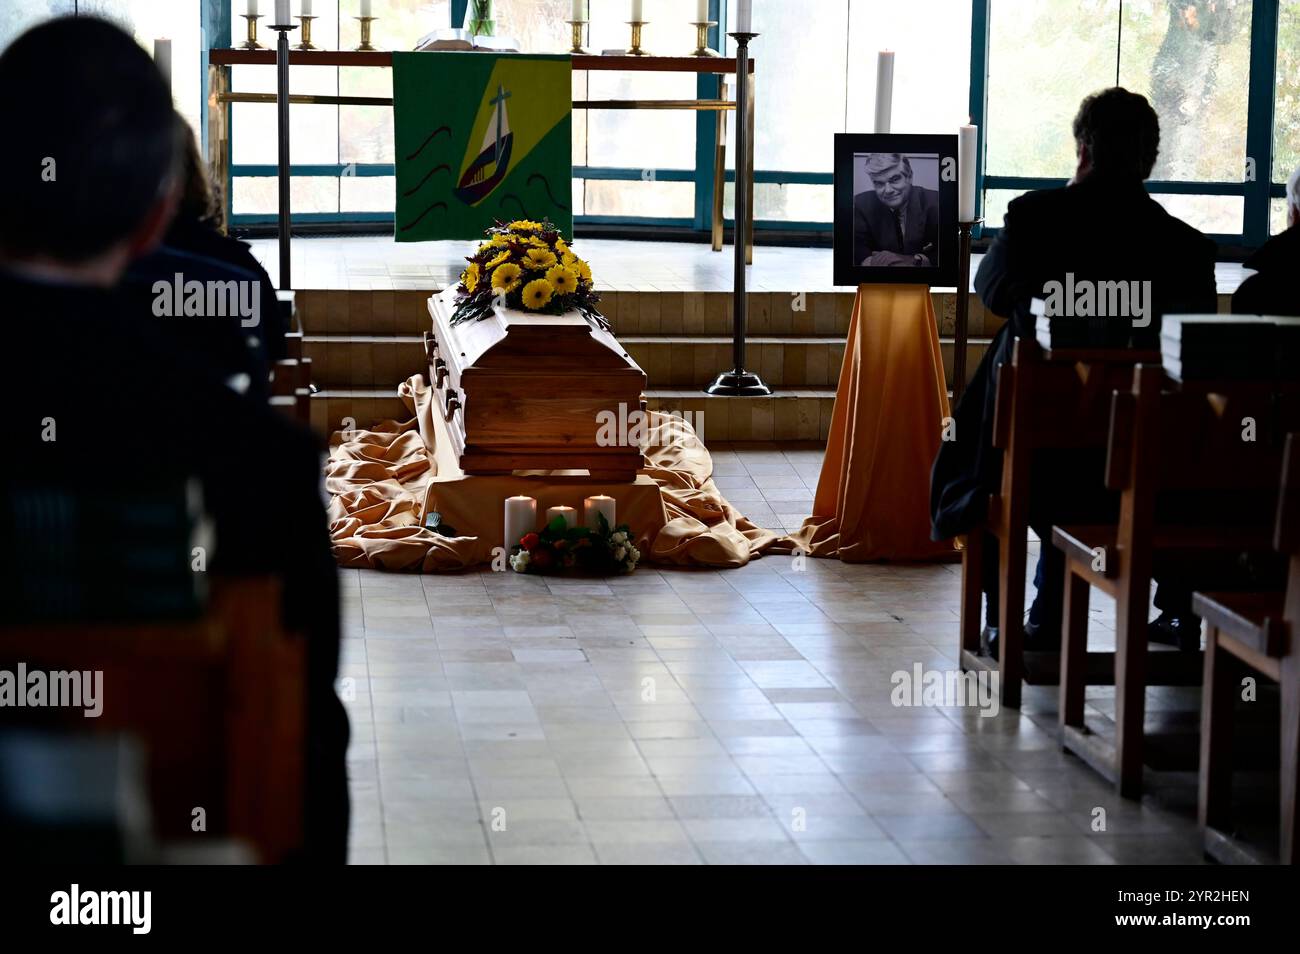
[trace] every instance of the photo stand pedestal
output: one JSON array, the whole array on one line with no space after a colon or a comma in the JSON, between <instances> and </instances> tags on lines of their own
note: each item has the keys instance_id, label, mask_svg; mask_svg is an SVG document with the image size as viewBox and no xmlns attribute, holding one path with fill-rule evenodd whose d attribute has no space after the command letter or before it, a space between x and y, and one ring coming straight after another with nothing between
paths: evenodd
<instances>
[{"instance_id":1,"label":"photo stand pedestal","mask_svg":"<svg viewBox=\"0 0 1300 954\"><path fill-rule=\"evenodd\" d=\"M929 491L931 470L950 409L932 300L928 285L875 284L859 286L849 329L827 446L811 517L789 539L798 549L820 557L837 557L845 562L942 560L957 557L951 541L935 542L930 539Z\"/></svg>"}]
</instances>

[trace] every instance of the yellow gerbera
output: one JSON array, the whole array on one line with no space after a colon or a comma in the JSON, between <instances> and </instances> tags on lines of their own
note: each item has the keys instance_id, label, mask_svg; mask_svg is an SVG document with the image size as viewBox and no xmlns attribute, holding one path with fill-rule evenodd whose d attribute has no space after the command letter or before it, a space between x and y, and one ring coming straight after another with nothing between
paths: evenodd
<instances>
[{"instance_id":1,"label":"yellow gerbera","mask_svg":"<svg viewBox=\"0 0 1300 954\"><path fill-rule=\"evenodd\" d=\"M510 252L508 250L503 251L486 263L485 268L489 271L506 261L510 256Z\"/></svg>"},{"instance_id":2,"label":"yellow gerbera","mask_svg":"<svg viewBox=\"0 0 1300 954\"><path fill-rule=\"evenodd\" d=\"M545 279L536 279L525 286L523 293L523 304L528 308L535 310L545 307L551 300L554 294L554 289L550 282Z\"/></svg>"},{"instance_id":3,"label":"yellow gerbera","mask_svg":"<svg viewBox=\"0 0 1300 954\"><path fill-rule=\"evenodd\" d=\"M578 281L578 274L573 270L562 265L556 265L547 272L546 277L553 287L556 294L563 295L570 294L577 289Z\"/></svg>"},{"instance_id":4,"label":"yellow gerbera","mask_svg":"<svg viewBox=\"0 0 1300 954\"><path fill-rule=\"evenodd\" d=\"M562 257L571 253L568 245L563 238L557 238L555 245L555 249Z\"/></svg>"},{"instance_id":5,"label":"yellow gerbera","mask_svg":"<svg viewBox=\"0 0 1300 954\"><path fill-rule=\"evenodd\" d=\"M526 267L535 270L546 270L558 263L556 257L552 252L547 249L541 248L530 248L527 252L525 263Z\"/></svg>"},{"instance_id":6,"label":"yellow gerbera","mask_svg":"<svg viewBox=\"0 0 1300 954\"><path fill-rule=\"evenodd\" d=\"M495 234L489 242L485 243L487 247L504 247L512 243L510 237L500 234Z\"/></svg>"},{"instance_id":7,"label":"yellow gerbera","mask_svg":"<svg viewBox=\"0 0 1300 954\"><path fill-rule=\"evenodd\" d=\"M512 231L536 231L541 230L542 224L529 220L517 220L506 226Z\"/></svg>"},{"instance_id":8,"label":"yellow gerbera","mask_svg":"<svg viewBox=\"0 0 1300 954\"><path fill-rule=\"evenodd\" d=\"M528 245L536 248L549 249L547 242L538 236L533 236L528 239Z\"/></svg>"},{"instance_id":9,"label":"yellow gerbera","mask_svg":"<svg viewBox=\"0 0 1300 954\"><path fill-rule=\"evenodd\" d=\"M492 275L492 288L496 291L509 293L519 286L522 272L519 266L513 263L507 262L496 267Z\"/></svg>"},{"instance_id":10,"label":"yellow gerbera","mask_svg":"<svg viewBox=\"0 0 1300 954\"><path fill-rule=\"evenodd\" d=\"M571 266L578 274L581 280L590 284L593 283L593 274L590 266L585 260L577 259Z\"/></svg>"},{"instance_id":11,"label":"yellow gerbera","mask_svg":"<svg viewBox=\"0 0 1300 954\"><path fill-rule=\"evenodd\" d=\"M473 293L479 282L481 273L478 263L470 263L466 270L461 274L461 281L469 292Z\"/></svg>"}]
</instances>

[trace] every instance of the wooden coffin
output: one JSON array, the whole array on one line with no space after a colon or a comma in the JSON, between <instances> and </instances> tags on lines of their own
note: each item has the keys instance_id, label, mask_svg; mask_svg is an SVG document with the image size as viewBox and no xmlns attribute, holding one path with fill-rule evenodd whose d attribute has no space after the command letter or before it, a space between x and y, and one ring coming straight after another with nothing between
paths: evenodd
<instances>
[{"instance_id":1,"label":"wooden coffin","mask_svg":"<svg viewBox=\"0 0 1300 954\"><path fill-rule=\"evenodd\" d=\"M645 374L610 333L597 328L581 317L532 315L502 308L486 320L450 325L457 292L452 288L429 300L433 330L425 336L432 384L446 434L466 474L507 474L517 470L587 470L595 480L632 480L642 465L641 447L627 442L635 436L636 413L645 414ZM609 422L612 413L617 440L611 442Z\"/></svg>"}]
</instances>

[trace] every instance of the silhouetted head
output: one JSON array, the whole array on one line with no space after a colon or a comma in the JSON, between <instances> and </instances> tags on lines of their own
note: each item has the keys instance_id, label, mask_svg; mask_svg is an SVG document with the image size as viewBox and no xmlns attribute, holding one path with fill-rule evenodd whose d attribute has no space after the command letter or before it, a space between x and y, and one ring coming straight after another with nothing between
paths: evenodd
<instances>
[{"instance_id":1,"label":"silhouetted head","mask_svg":"<svg viewBox=\"0 0 1300 954\"><path fill-rule=\"evenodd\" d=\"M1079 156L1079 178L1095 173L1142 182L1150 176L1158 154L1160 137L1159 121L1156 113L1146 98L1120 87L1113 87L1091 95L1084 99L1072 125Z\"/></svg>"},{"instance_id":2,"label":"silhouetted head","mask_svg":"<svg viewBox=\"0 0 1300 954\"><path fill-rule=\"evenodd\" d=\"M172 209L178 148L177 125L170 91L151 58L131 36L104 20L84 16L52 19L20 35L0 56L0 127L8 134L0 155L0 256L9 262L75 266L98 262L124 263L150 246L165 229Z\"/></svg>"}]
</instances>

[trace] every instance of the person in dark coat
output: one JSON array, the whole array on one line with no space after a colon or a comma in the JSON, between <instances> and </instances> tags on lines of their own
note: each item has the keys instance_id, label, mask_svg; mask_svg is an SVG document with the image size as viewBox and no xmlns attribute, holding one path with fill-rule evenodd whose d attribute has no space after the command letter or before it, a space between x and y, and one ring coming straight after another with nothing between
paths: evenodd
<instances>
[{"instance_id":1,"label":"person in dark coat","mask_svg":"<svg viewBox=\"0 0 1300 954\"><path fill-rule=\"evenodd\" d=\"M1103 323L1089 322L1090 344L1155 346L1163 313L1204 313L1216 311L1215 243L1166 211L1143 188L1158 153L1160 123L1145 97L1115 87L1085 98L1072 125L1079 161L1074 179L1066 187L1032 192L1011 201L1002 227L978 269L974 286L988 310L1010 319L995 336L955 412L955 439L942 444L931 475L932 538L946 539L972 531L985 520L990 494L999 490L1002 453L991 445L997 367L1010 361L1015 339L1036 335L1031 300L1044 297L1049 282L1067 282L1150 282L1145 315L1113 316ZM1050 528L1054 523L1095 521L1113 512L1114 499L1104 491L1102 456L1072 454L1036 463L1029 522L1043 543L1036 579L1038 592L1026 628L1026 649L1050 649L1059 643L1064 568L1062 556L1050 543ZM997 560L990 558L985 582L988 628L997 627Z\"/></svg>"},{"instance_id":2,"label":"person in dark coat","mask_svg":"<svg viewBox=\"0 0 1300 954\"><path fill-rule=\"evenodd\" d=\"M287 631L305 636L306 653L305 860L342 863L346 859L349 806L346 772L348 718L334 690L340 651L338 573L330 548L322 491L323 445L312 433L223 385L161 333L134 296L117 288L127 267L165 235L178 198L178 143L171 94L152 60L132 37L105 21L88 16L50 19L14 40L0 56L0 127L12 132L0 154L0 308L11 364L0 380L0 399L11 425L2 484L35 488L94 487L94 482L180 483L197 478L216 539L209 571L230 575L274 575L281 581L283 621ZM1 521L0 563L50 544L23 532L23 522ZM80 566L114 558L113 540L94 541L95 551L58 554L65 566Z\"/></svg>"},{"instance_id":3,"label":"person in dark coat","mask_svg":"<svg viewBox=\"0 0 1300 954\"><path fill-rule=\"evenodd\" d=\"M1297 274L1300 270L1300 167L1290 175L1287 187L1287 229L1270 239L1244 262L1244 267L1255 270L1256 274L1244 280L1232 298L1232 311L1237 314L1300 317L1300 288L1297 284Z\"/></svg>"}]
</instances>

